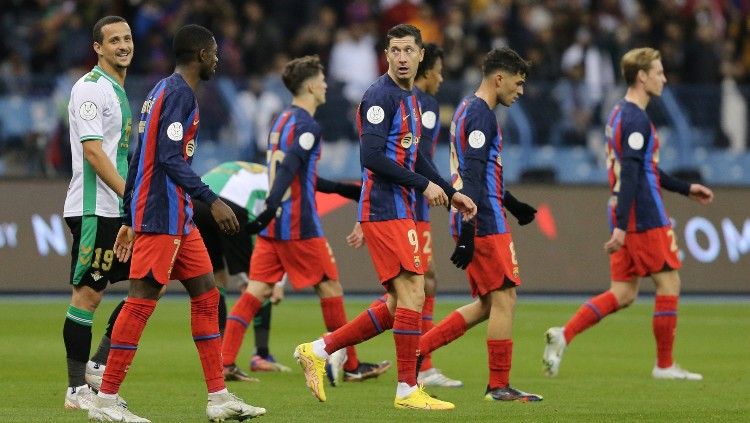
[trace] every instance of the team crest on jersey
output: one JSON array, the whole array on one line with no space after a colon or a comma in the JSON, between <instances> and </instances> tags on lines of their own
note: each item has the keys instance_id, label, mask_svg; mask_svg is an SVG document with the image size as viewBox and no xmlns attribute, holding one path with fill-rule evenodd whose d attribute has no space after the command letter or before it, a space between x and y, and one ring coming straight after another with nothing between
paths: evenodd
<instances>
[{"instance_id":1,"label":"team crest on jersey","mask_svg":"<svg viewBox=\"0 0 750 423\"><path fill-rule=\"evenodd\" d=\"M315 139L314 135L310 132L306 132L299 136L299 143L301 147L305 150L309 150L313 147L315 140Z\"/></svg>"},{"instance_id":2,"label":"team crest on jersey","mask_svg":"<svg viewBox=\"0 0 750 423\"><path fill-rule=\"evenodd\" d=\"M410 148L411 147L414 140L413 133L409 132L402 138L401 142L401 146L406 149Z\"/></svg>"},{"instance_id":3,"label":"team crest on jersey","mask_svg":"<svg viewBox=\"0 0 750 423\"><path fill-rule=\"evenodd\" d=\"M79 110L79 114L82 119L88 121L93 119L97 116L98 112L97 106L91 101L87 101L82 103Z\"/></svg>"},{"instance_id":4,"label":"team crest on jersey","mask_svg":"<svg viewBox=\"0 0 750 423\"><path fill-rule=\"evenodd\" d=\"M194 154L196 146L195 139L190 139L192 140L189 140L185 147L185 152L187 156L188 157L192 157Z\"/></svg>"},{"instance_id":5,"label":"team crest on jersey","mask_svg":"<svg viewBox=\"0 0 750 423\"><path fill-rule=\"evenodd\" d=\"M431 111L428 111L423 114L422 115L422 125L429 129L433 129L435 127L437 118L435 113Z\"/></svg>"},{"instance_id":6,"label":"team crest on jersey","mask_svg":"<svg viewBox=\"0 0 750 423\"><path fill-rule=\"evenodd\" d=\"M167 134L170 139L174 141L178 141L182 140L183 136L183 125L179 122L173 122L168 126L167 130Z\"/></svg>"},{"instance_id":7,"label":"team crest on jersey","mask_svg":"<svg viewBox=\"0 0 750 423\"><path fill-rule=\"evenodd\" d=\"M415 255L414 258L414 264L416 268L419 268L421 265L421 259L419 255Z\"/></svg>"},{"instance_id":8,"label":"team crest on jersey","mask_svg":"<svg viewBox=\"0 0 750 423\"><path fill-rule=\"evenodd\" d=\"M368 121L373 124L378 124L383 121L385 116L383 108L379 106L375 105L376 106L372 106L367 110L366 115Z\"/></svg>"}]
</instances>

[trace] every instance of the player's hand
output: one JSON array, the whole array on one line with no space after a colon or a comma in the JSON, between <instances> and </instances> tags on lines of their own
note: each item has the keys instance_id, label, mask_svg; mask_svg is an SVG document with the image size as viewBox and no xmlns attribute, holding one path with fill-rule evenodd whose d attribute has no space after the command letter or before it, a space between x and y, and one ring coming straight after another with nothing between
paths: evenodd
<instances>
[{"instance_id":1,"label":"player's hand","mask_svg":"<svg viewBox=\"0 0 750 423\"><path fill-rule=\"evenodd\" d=\"M423 196L427 199L428 203L433 207L442 205L447 206L449 201L447 196L443 190L436 184L430 181L427 187L423 192Z\"/></svg>"},{"instance_id":2,"label":"player's hand","mask_svg":"<svg viewBox=\"0 0 750 423\"><path fill-rule=\"evenodd\" d=\"M712 190L700 184L691 184L690 187L689 198L690 198L704 205L708 204L712 202L714 197Z\"/></svg>"},{"instance_id":3,"label":"player's hand","mask_svg":"<svg viewBox=\"0 0 750 423\"><path fill-rule=\"evenodd\" d=\"M615 228L612 233L611 239L604 244L604 248L607 253L611 254L619 250L625 243L625 238L626 232L619 228Z\"/></svg>"},{"instance_id":4,"label":"player's hand","mask_svg":"<svg viewBox=\"0 0 750 423\"><path fill-rule=\"evenodd\" d=\"M122 225L117 234L113 248L116 256L120 262L124 263L127 262L131 255L135 237L135 233L131 226Z\"/></svg>"},{"instance_id":5,"label":"player's hand","mask_svg":"<svg viewBox=\"0 0 750 423\"><path fill-rule=\"evenodd\" d=\"M459 192L456 192L451 199L452 206L456 208L459 212L463 213L463 221L466 222L473 218L477 212L477 207L475 203L467 196Z\"/></svg>"},{"instance_id":6,"label":"player's hand","mask_svg":"<svg viewBox=\"0 0 750 423\"><path fill-rule=\"evenodd\" d=\"M463 222L461 228L461 235L458 240L453 253L450 258L452 263L457 267L465 270L472 260L474 251L474 243L475 227L474 223L468 222Z\"/></svg>"},{"instance_id":7,"label":"player's hand","mask_svg":"<svg viewBox=\"0 0 750 423\"><path fill-rule=\"evenodd\" d=\"M210 211L220 230L226 234L232 235L237 233L239 230L239 223L232 209L221 200L217 198L210 206Z\"/></svg>"},{"instance_id":8,"label":"player's hand","mask_svg":"<svg viewBox=\"0 0 750 423\"><path fill-rule=\"evenodd\" d=\"M277 305L283 300L285 295L284 290L284 285L280 283L276 283L273 287L272 292L270 299L271 304L276 305Z\"/></svg>"},{"instance_id":9,"label":"player's hand","mask_svg":"<svg viewBox=\"0 0 750 423\"><path fill-rule=\"evenodd\" d=\"M508 211L518 220L519 225L523 226L529 224L534 220L537 210L529 204L522 202L518 200L508 192L506 190L506 195L503 200L503 204Z\"/></svg>"},{"instance_id":10,"label":"player's hand","mask_svg":"<svg viewBox=\"0 0 750 423\"><path fill-rule=\"evenodd\" d=\"M365 244L365 241L361 225L358 221L354 226L354 227L351 233L346 237L346 241L349 246L357 249L361 247Z\"/></svg>"},{"instance_id":11,"label":"player's hand","mask_svg":"<svg viewBox=\"0 0 750 423\"><path fill-rule=\"evenodd\" d=\"M269 209L271 208L267 208L257 216L255 220L251 221L246 225L250 233L254 235L258 233L264 229L270 222L275 216L275 210Z\"/></svg>"}]
</instances>

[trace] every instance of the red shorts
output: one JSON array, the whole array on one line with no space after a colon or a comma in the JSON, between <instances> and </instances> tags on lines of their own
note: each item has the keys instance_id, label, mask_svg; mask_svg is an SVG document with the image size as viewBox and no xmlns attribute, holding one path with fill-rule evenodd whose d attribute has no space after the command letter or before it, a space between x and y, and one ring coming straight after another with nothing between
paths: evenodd
<instances>
[{"instance_id":1,"label":"red shorts","mask_svg":"<svg viewBox=\"0 0 750 423\"><path fill-rule=\"evenodd\" d=\"M362 222L361 227L377 274L381 283L385 283L396 277L404 270L420 275L424 274L424 269L415 222L410 219L397 219L388 221L368 222Z\"/></svg>"},{"instance_id":2,"label":"red shorts","mask_svg":"<svg viewBox=\"0 0 750 423\"><path fill-rule=\"evenodd\" d=\"M432 253L432 244L431 223L428 221L415 221L416 229L419 236L419 243L421 255L421 262L425 273L429 271L432 265L433 256Z\"/></svg>"},{"instance_id":3,"label":"red shorts","mask_svg":"<svg viewBox=\"0 0 750 423\"><path fill-rule=\"evenodd\" d=\"M299 240L276 240L258 236L251 258L249 275L250 280L268 283L275 283L281 280L284 273L288 273L288 278L295 290L316 285L325 280L338 280L339 276L335 260L328 242L323 237Z\"/></svg>"},{"instance_id":4,"label":"red shorts","mask_svg":"<svg viewBox=\"0 0 750 423\"><path fill-rule=\"evenodd\" d=\"M492 291L507 287L515 287L521 284L517 259L511 234L506 233L478 237L474 239L475 248L473 258L466 270L467 277L470 285L472 297L482 296Z\"/></svg>"},{"instance_id":5,"label":"red shorts","mask_svg":"<svg viewBox=\"0 0 750 423\"><path fill-rule=\"evenodd\" d=\"M129 278L134 279L143 279L148 276L164 286L172 279L183 281L207 274L211 274L213 270L209 257L199 230L194 226L187 235L177 235L146 233L138 233L134 242Z\"/></svg>"},{"instance_id":6,"label":"red shorts","mask_svg":"<svg viewBox=\"0 0 750 423\"><path fill-rule=\"evenodd\" d=\"M630 281L634 277L643 277L669 269L675 270L681 268L681 262L677 255L678 247L673 229L669 227L661 227L647 230L643 232L628 232L625 237L625 243L622 248L610 255L610 273L613 281Z\"/></svg>"}]
</instances>

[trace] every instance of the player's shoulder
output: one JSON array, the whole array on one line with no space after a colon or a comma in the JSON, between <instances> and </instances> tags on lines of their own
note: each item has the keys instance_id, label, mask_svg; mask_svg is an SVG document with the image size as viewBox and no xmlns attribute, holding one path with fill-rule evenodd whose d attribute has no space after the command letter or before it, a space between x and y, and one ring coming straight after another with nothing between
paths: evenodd
<instances>
[{"instance_id":1,"label":"player's shoulder","mask_svg":"<svg viewBox=\"0 0 750 423\"><path fill-rule=\"evenodd\" d=\"M101 92L109 86L111 88L111 84L105 79L101 73L92 70L79 78L73 86L71 90L72 93L91 92Z\"/></svg>"},{"instance_id":2,"label":"player's shoulder","mask_svg":"<svg viewBox=\"0 0 750 423\"><path fill-rule=\"evenodd\" d=\"M622 101L622 106L621 119L624 125L650 125L650 120L645 110L641 109L638 105L629 101Z\"/></svg>"},{"instance_id":3,"label":"player's shoulder","mask_svg":"<svg viewBox=\"0 0 750 423\"><path fill-rule=\"evenodd\" d=\"M485 124L496 125L496 117L494 113L483 99L473 96L467 99L466 110L467 119L477 124Z\"/></svg>"},{"instance_id":4,"label":"player's shoulder","mask_svg":"<svg viewBox=\"0 0 750 423\"><path fill-rule=\"evenodd\" d=\"M372 104L384 107L388 106L393 103L394 95L398 95L402 90L395 84L387 73L382 75L372 83L363 96L362 102L368 104L372 105Z\"/></svg>"},{"instance_id":5,"label":"player's shoulder","mask_svg":"<svg viewBox=\"0 0 750 423\"><path fill-rule=\"evenodd\" d=\"M165 95L172 95L180 97L184 97L194 99L195 97L194 91L192 89L182 77L182 76L174 72L173 74L163 79L160 83L164 84Z\"/></svg>"},{"instance_id":6,"label":"player's shoulder","mask_svg":"<svg viewBox=\"0 0 750 423\"><path fill-rule=\"evenodd\" d=\"M437 112L438 108L438 102L436 98L429 94L416 88L415 87L414 91L421 106L423 113L427 111Z\"/></svg>"},{"instance_id":7,"label":"player's shoulder","mask_svg":"<svg viewBox=\"0 0 750 423\"><path fill-rule=\"evenodd\" d=\"M303 109L292 105L289 109L295 118L295 126L300 129L303 129L309 131L319 132L321 128L319 124L310 113Z\"/></svg>"}]
</instances>

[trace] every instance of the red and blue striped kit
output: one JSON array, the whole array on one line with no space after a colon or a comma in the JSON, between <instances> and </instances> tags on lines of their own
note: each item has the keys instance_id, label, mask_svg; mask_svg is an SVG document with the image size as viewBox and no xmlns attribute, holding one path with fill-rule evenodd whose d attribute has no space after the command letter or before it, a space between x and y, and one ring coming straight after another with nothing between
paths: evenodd
<instances>
[{"instance_id":1,"label":"red and blue striped kit","mask_svg":"<svg viewBox=\"0 0 750 423\"><path fill-rule=\"evenodd\" d=\"M323 232L315 200L315 189L317 181L317 165L321 152L321 129L319 125L307 111L296 106L291 106L282 112L275 120L268 138L267 163L269 171L269 186L273 188L277 168L288 154L296 154L301 160L301 165L294 176L290 185L283 197L275 218L270 223L260 234L265 237L278 240L295 240L322 237Z\"/></svg>"},{"instance_id":2,"label":"red and blue striped kit","mask_svg":"<svg viewBox=\"0 0 750 423\"><path fill-rule=\"evenodd\" d=\"M609 116L606 127L607 149L607 162L610 190L613 196L609 202L608 211L610 229L614 228L618 219L616 208L616 197L623 183L635 184L636 188L634 201L629 213L626 230L630 232L640 232L648 229L671 226L661 194L661 184L658 166L660 141L655 128L645 111L632 102L622 99L615 106ZM637 172L628 175L621 172L623 160L632 160L638 163Z\"/></svg>"},{"instance_id":3,"label":"red and blue striped kit","mask_svg":"<svg viewBox=\"0 0 750 423\"><path fill-rule=\"evenodd\" d=\"M180 75L175 73L157 83L148 95L141 111L139 126L138 146L130 162L124 201L125 223L131 225L136 232L143 232L176 235L188 234L193 225L192 218L193 213L191 197L198 198L211 204L217 197L190 167L191 162L197 148L197 137L200 117L196 98L191 88Z\"/></svg>"},{"instance_id":4,"label":"red and blue striped kit","mask_svg":"<svg viewBox=\"0 0 750 423\"><path fill-rule=\"evenodd\" d=\"M495 115L484 100L472 95L462 100L453 116L451 126L451 180L453 187L472 198L478 207L476 219L477 236L510 233L503 207L504 186L501 155L502 147L502 134ZM460 233L461 214L452 209L450 220L451 234L457 237Z\"/></svg>"},{"instance_id":5,"label":"red and blue striped kit","mask_svg":"<svg viewBox=\"0 0 750 423\"><path fill-rule=\"evenodd\" d=\"M357 124L361 143L365 134L378 136L386 140L384 155L399 166L413 172L417 157L417 151L421 136L421 115L417 98L414 91L403 90L385 73L368 88L357 110ZM362 166L362 189L358 209L358 218L360 222L400 219L414 219L415 194L414 190L388 181Z\"/></svg>"},{"instance_id":6,"label":"red and blue striped kit","mask_svg":"<svg viewBox=\"0 0 750 423\"><path fill-rule=\"evenodd\" d=\"M439 106L438 101L432 96L416 88L415 89L422 117L421 122L421 130L422 132L418 148L420 154L426 155L429 160L433 161L440 131ZM429 203L420 192L415 192L415 221L430 222L429 209Z\"/></svg>"}]
</instances>

